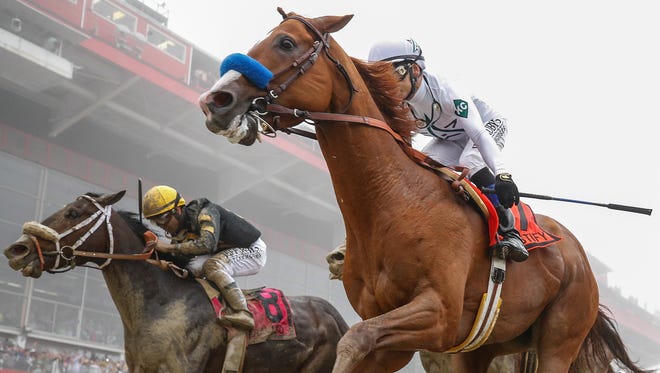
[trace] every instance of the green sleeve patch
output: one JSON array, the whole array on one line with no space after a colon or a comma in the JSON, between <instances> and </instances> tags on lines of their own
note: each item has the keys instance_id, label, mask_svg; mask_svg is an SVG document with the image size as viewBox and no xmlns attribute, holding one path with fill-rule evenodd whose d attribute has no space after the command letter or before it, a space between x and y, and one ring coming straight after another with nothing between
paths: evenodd
<instances>
[{"instance_id":1,"label":"green sleeve patch","mask_svg":"<svg viewBox=\"0 0 660 373\"><path fill-rule=\"evenodd\" d=\"M455 114L463 118L467 118L468 116L468 104L466 101L459 99L454 99L453 102L455 106Z\"/></svg>"}]
</instances>

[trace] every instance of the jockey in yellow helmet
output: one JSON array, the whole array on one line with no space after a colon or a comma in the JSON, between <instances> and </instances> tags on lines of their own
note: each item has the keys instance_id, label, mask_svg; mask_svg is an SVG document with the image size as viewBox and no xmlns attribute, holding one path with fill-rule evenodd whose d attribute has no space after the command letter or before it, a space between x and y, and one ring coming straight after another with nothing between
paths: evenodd
<instances>
[{"instance_id":1,"label":"jockey in yellow helmet","mask_svg":"<svg viewBox=\"0 0 660 373\"><path fill-rule=\"evenodd\" d=\"M254 321L248 309L246 299L234 280L234 276L243 276L255 274L264 267L267 258L266 245L261 238L261 232L242 217L204 198L194 200L187 204L174 188L160 184L146 192L143 199L143 215L172 236L171 243L158 242L156 250L177 255L189 256L191 260L188 267L196 277L204 277L215 283L234 312L222 317L240 327L251 330L254 326Z\"/></svg>"}]
</instances>

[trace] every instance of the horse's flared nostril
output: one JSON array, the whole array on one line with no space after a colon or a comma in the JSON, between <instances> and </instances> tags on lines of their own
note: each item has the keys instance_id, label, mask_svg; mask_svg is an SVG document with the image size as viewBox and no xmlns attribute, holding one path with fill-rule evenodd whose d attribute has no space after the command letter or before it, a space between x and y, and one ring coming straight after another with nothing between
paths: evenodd
<instances>
[{"instance_id":1,"label":"horse's flared nostril","mask_svg":"<svg viewBox=\"0 0 660 373\"><path fill-rule=\"evenodd\" d=\"M30 250L27 244L21 243L15 243L8 247L5 251L5 256L11 259L11 258L20 257L26 255L29 251Z\"/></svg>"},{"instance_id":2,"label":"horse's flared nostril","mask_svg":"<svg viewBox=\"0 0 660 373\"><path fill-rule=\"evenodd\" d=\"M208 92L199 97L199 105L206 116L220 115L224 115L232 109L235 102L234 96L232 93L224 91L220 91L216 92Z\"/></svg>"},{"instance_id":3,"label":"horse's flared nostril","mask_svg":"<svg viewBox=\"0 0 660 373\"><path fill-rule=\"evenodd\" d=\"M227 108L231 107L234 101L234 98L232 94L228 92L224 91L220 91L213 94L211 96L212 103L217 107L220 108Z\"/></svg>"},{"instance_id":4,"label":"horse's flared nostril","mask_svg":"<svg viewBox=\"0 0 660 373\"><path fill-rule=\"evenodd\" d=\"M203 112L207 115L212 114L220 114L226 112L230 110L235 101L233 94L225 91L220 91L214 92L210 91L201 95L198 100L198 103Z\"/></svg>"}]
</instances>

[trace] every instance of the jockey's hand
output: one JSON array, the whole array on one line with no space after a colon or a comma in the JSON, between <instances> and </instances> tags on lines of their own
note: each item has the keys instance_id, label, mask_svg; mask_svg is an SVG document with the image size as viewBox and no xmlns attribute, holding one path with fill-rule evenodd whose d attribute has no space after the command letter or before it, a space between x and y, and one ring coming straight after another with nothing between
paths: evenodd
<instances>
[{"instance_id":1,"label":"jockey's hand","mask_svg":"<svg viewBox=\"0 0 660 373\"><path fill-rule=\"evenodd\" d=\"M145 247L150 249L155 246L156 246L158 242L158 238L156 234L153 232L149 230L147 230L143 235L145 242Z\"/></svg>"},{"instance_id":2,"label":"jockey's hand","mask_svg":"<svg viewBox=\"0 0 660 373\"><path fill-rule=\"evenodd\" d=\"M175 244L172 244L164 242L158 241L156 245L156 250L160 252L167 253L176 253L175 246Z\"/></svg>"},{"instance_id":3,"label":"jockey's hand","mask_svg":"<svg viewBox=\"0 0 660 373\"><path fill-rule=\"evenodd\" d=\"M501 173L496 176L495 186L495 190L498 198L501 204L506 208L511 208L514 203L518 205L520 196L518 189L512 178L512 176L508 173Z\"/></svg>"}]
</instances>

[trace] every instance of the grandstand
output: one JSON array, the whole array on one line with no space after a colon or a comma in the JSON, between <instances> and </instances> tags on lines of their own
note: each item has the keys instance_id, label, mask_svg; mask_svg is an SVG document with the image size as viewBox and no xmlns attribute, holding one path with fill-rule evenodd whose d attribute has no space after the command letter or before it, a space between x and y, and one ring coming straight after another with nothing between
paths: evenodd
<instances>
[{"instance_id":1,"label":"grandstand","mask_svg":"<svg viewBox=\"0 0 660 373\"><path fill-rule=\"evenodd\" d=\"M82 193L128 190L118 207L137 212L137 180L142 178L144 189L162 183L174 186L188 199L204 196L240 213L258 226L266 236L270 248L267 267L257 276L240 279L241 287L277 286L289 294L314 294L326 298L338 308L350 324L358 320L338 281L328 281L325 254L344 240L344 228L325 163L315 142L306 138L282 135L246 150L206 131L203 115L197 105L197 97L218 78L219 60L167 28L168 14L163 2L153 3L135 0L3 0L0 4L0 173L0 200L4 209L0 221L0 247L5 247L19 236L24 221L41 220ZM0 336L24 346L33 344L121 360L123 339L121 322L98 270L81 268L59 275L67 278L56 281L48 274L37 280L23 278L2 260L0 264ZM612 309L631 354L647 366L660 363L660 317L648 313L607 285L607 268L595 258L591 259L602 290L602 302ZM405 369L409 372L422 372L421 365L416 361Z\"/></svg>"}]
</instances>

